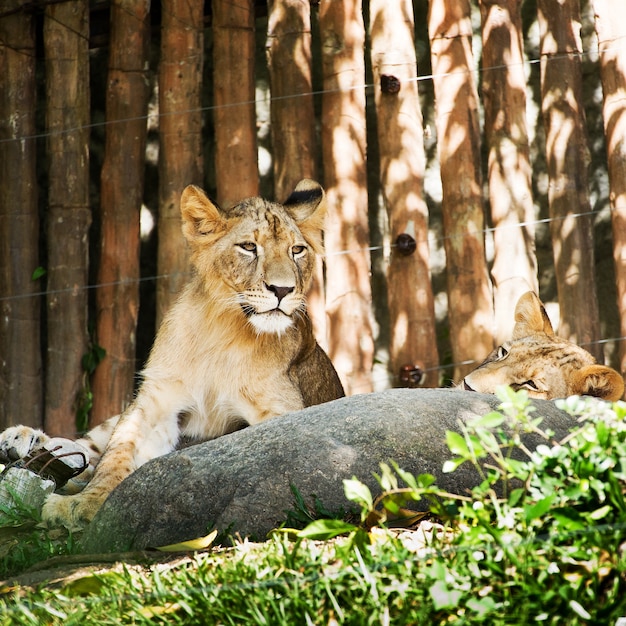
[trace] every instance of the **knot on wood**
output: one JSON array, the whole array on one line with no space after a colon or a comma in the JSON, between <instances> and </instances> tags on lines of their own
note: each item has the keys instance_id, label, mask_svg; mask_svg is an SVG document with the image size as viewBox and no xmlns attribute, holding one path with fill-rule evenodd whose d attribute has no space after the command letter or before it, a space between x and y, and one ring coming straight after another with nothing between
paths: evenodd
<instances>
[{"instance_id":1,"label":"knot on wood","mask_svg":"<svg viewBox=\"0 0 626 626\"><path fill-rule=\"evenodd\" d=\"M425 382L426 376L422 364L405 364L400 367L399 380L402 386L412 388L420 386Z\"/></svg>"},{"instance_id":2,"label":"knot on wood","mask_svg":"<svg viewBox=\"0 0 626 626\"><path fill-rule=\"evenodd\" d=\"M380 78L380 85L382 93L385 94L395 95L399 92L401 87L401 83L399 79L392 75L387 75L383 74Z\"/></svg>"},{"instance_id":3,"label":"knot on wood","mask_svg":"<svg viewBox=\"0 0 626 626\"><path fill-rule=\"evenodd\" d=\"M406 233L401 233L396 239L395 244L398 252L404 256L409 256L413 254L416 249L416 240L410 235Z\"/></svg>"}]
</instances>

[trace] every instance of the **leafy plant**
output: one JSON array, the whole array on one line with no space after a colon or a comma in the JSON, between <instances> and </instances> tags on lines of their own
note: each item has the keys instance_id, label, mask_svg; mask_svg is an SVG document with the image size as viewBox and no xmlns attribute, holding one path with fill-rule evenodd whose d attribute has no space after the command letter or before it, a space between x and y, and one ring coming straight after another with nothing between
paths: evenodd
<instances>
[{"instance_id":1,"label":"leafy plant","mask_svg":"<svg viewBox=\"0 0 626 626\"><path fill-rule=\"evenodd\" d=\"M438 545L433 546L432 560L420 569L418 579L427 585L433 612L454 611L459 619L453 623L474 623L485 620L524 624L532 621L576 623L605 623L626 613L625 551L626 519L626 405L620 402L611 406L593 399L573 397L558 404L580 422L563 441L555 441L553 433L544 429L526 393L500 389L501 409L460 426L460 432L447 432L447 445L454 456L443 465L446 472L453 472L466 462L473 465L481 479L470 495L452 494L437 488L431 475L414 477L393 463L381 465L381 475L376 476L383 493L374 499L368 488L355 478L344 482L347 497L361 506L361 524L386 523L412 501L427 500L430 509L453 532L441 533ZM525 445L523 436L531 433L542 441L533 451ZM355 526L348 531L354 536L360 530ZM321 531L324 521L317 521L316 530Z\"/></svg>"},{"instance_id":2,"label":"leafy plant","mask_svg":"<svg viewBox=\"0 0 626 626\"><path fill-rule=\"evenodd\" d=\"M83 384L76 401L76 423L78 432L85 432L88 427L88 423L89 413L93 406L93 394L91 388L91 377L95 371L99 363L103 360L106 355L106 350L102 347L98 345L92 337L87 352L82 356Z\"/></svg>"},{"instance_id":3,"label":"leafy plant","mask_svg":"<svg viewBox=\"0 0 626 626\"><path fill-rule=\"evenodd\" d=\"M540 419L524 392L500 391L501 409L462 426L456 434L447 434L451 457L444 466L451 473L467 462L477 470L480 482L470 493L456 494L441 490L429 475L413 476L391 461L382 465L377 477L381 493L375 494L355 477L344 483L346 493L360 512L355 519L313 519L301 530L274 534L262 544L236 540L233 549L216 549L158 565L75 575L60 589L44 587L34 591L9 586L0 597L0 624L121 624L125 623L242 624L348 624L523 625L534 623L557 625L615 624L626 615L626 514L625 510L626 404L609 405L589 399L570 398L559 405L572 414L572 432L561 442L543 428ZM294 495L301 522L326 510L320 502L311 511L296 490ZM412 522L412 515L431 515L415 532L388 528Z\"/></svg>"}]
</instances>

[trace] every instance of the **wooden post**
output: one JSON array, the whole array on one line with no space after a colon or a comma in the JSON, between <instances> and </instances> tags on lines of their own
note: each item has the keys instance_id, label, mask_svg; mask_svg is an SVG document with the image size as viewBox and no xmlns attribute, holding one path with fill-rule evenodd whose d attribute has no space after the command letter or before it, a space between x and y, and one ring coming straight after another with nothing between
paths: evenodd
<instances>
[{"instance_id":1,"label":"wooden post","mask_svg":"<svg viewBox=\"0 0 626 626\"><path fill-rule=\"evenodd\" d=\"M137 315L139 304L139 217L143 194L148 86L147 79L148 14L149 4L143 0L114 0L111 4L111 20L109 62L106 101L106 135L104 159L101 176L101 239L96 298L97 310L97 341L106 351L106 356L95 371L93 383L94 403L90 422L93 426L120 412L132 399L136 366L135 357Z\"/></svg>"},{"instance_id":2,"label":"wooden post","mask_svg":"<svg viewBox=\"0 0 626 626\"><path fill-rule=\"evenodd\" d=\"M30 13L17 11L22 4L22 0L5 0L3 10L16 9L16 12L0 18L0 74L2 81L0 92L0 429L15 424L24 424L40 428L42 424L42 382L40 334L40 298L38 294L42 289L41 281L31 278L39 263L38 245L39 231L35 146L35 119L36 95L35 62L36 58L34 22Z\"/></svg>"},{"instance_id":3,"label":"wooden post","mask_svg":"<svg viewBox=\"0 0 626 626\"><path fill-rule=\"evenodd\" d=\"M471 44L470 0L432 0L429 6L429 35L431 46L433 79L436 103L436 123L443 194L444 245L447 259L448 310L454 365L454 379L459 380L485 358L493 347L493 309L490 283L485 256L481 166L480 155L480 131L478 117L478 101Z\"/></svg>"},{"instance_id":4,"label":"wooden post","mask_svg":"<svg viewBox=\"0 0 626 626\"><path fill-rule=\"evenodd\" d=\"M423 142L422 119L417 86L417 64L413 40L414 34L413 7L410 0L390 4L384 0L370 0L371 52L377 115L378 140L381 164L381 184L389 218L392 248L388 271L388 294L391 330L390 357L390 370L397 380L403 366L418 366L426 373L422 385L439 386L438 355L435 327L434 301L430 279L428 235L428 210L424 199L423 186L426 162Z\"/></svg>"},{"instance_id":5,"label":"wooden post","mask_svg":"<svg viewBox=\"0 0 626 626\"><path fill-rule=\"evenodd\" d=\"M598 306L595 283L593 234L587 170L590 161L582 96L581 44L580 35L580 6L578 0L537 0L540 36L542 110L546 132L546 155L549 180L549 201L552 241L560 311L559 335L585 347L598 359L602 359L602 347L597 342L600 335Z\"/></svg>"},{"instance_id":6,"label":"wooden post","mask_svg":"<svg viewBox=\"0 0 626 626\"><path fill-rule=\"evenodd\" d=\"M494 228L494 260L492 271L494 285L495 339L498 345L510 338L513 329L515 306L520 296L529 289L538 293L537 261L535 250L534 207L532 195L531 169L526 118L526 80L524 71L523 38L521 19L521 0L480 0L483 46L482 87L485 116L485 131L488 147L488 175L491 215Z\"/></svg>"},{"instance_id":7,"label":"wooden post","mask_svg":"<svg viewBox=\"0 0 626 626\"><path fill-rule=\"evenodd\" d=\"M254 0L243 0L233 3L229 0L212 0L213 22L213 66L215 145L215 164L218 202L226 208L245 197L256 196L259 192L258 158L257 153L254 69L255 51L254 22Z\"/></svg>"},{"instance_id":8,"label":"wooden post","mask_svg":"<svg viewBox=\"0 0 626 626\"><path fill-rule=\"evenodd\" d=\"M89 201L89 122L90 118L89 75L89 8L87 0L76 0L64 3L48 5L45 10L44 39L46 66L46 97L49 167L48 213L47 220L48 262L46 390L44 427L47 435L73 437L76 433L76 404L83 385L82 359L87 351L89 341L87 328L88 238L91 216Z\"/></svg>"},{"instance_id":9,"label":"wooden post","mask_svg":"<svg viewBox=\"0 0 626 626\"><path fill-rule=\"evenodd\" d=\"M339 374L347 394L366 393L372 390L371 371L373 360L373 339L371 317L371 300L369 238L367 210L364 47L364 31L361 0L320 0L319 14L322 45L323 81L322 118L322 154L328 206L326 237L327 290L326 295L329 335L329 354Z\"/></svg>"},{"instance_id":10,"label":"wooden post","mask_svg":"<svg viewBox=\"0 0 626 626\"><path fill-rule=\"evenodd\" d=\"M612 216L613 250L616 272L618 305L620 320L620 339L619 344L620 370L622 375L626 375L626 4L620 0L593 0L596 30L598 37L600 70L603 90L603 113L607 150L610 191L609 196Z\"/></svg>"},{"instance_id":11,"label":"wooden post","mask_svg":"<svg viewBox=\"0 0 626 626\"><path fill-rule=\"evenodd\" d=\"M267 54L271 95L271 131L274 173L274 190L276 199L282 201L286 199L299 181L305 178L318 179L315 160L316 152L315 119L312 89L310 2L303 0L269 0L268 12ZM318 342L326 348L326 320L323 277L323 260L318 258L315 279L308 297L308 310Z\"/></svg>"},{"instance_id":12,"label":"wooden post","mask_svg":"<svg viewBox=\"0 0 626 626\"><path fill-rule=\"evenodd\" d=\"M161 56L159 70L159 191L157 281L157 328L165 314L188 278L188 258L187 249L182 236L179 204L182 191L188 184L203 185L202 121L201 100L203 57L203 3L184 0L162 0Z\"/></svg>"},{"instance_id":13,"label":"wooden post","mask_svg":"<svg viewBox=\"0 0 626 626\"><path fill-rule=\"evenodd\" d=\"M274 184L276 199L285 200L298 182L304 178L316 178L315 156L316 152L315 123L312 88L310 4L301 0L270 0L268 17L267 54L271 93L271 129L274 171Z\"/></svg>"}]
</instances>

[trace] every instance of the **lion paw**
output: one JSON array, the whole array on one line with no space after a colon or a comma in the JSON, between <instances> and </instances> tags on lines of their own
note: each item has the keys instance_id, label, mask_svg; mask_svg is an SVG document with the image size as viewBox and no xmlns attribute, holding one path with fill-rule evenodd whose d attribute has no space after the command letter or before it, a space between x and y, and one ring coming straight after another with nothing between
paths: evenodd
<instances>
[{"instance_id":1,"label":"lion paw","mask_svg":"<svg viewBox=\"0 0 626 626\"><path fill-rule=\"evenodd\" d=\"M40 430L35 429L25 426L13 426L0 433L0 463L8 463L26 457L29 453L42 447L50 438Z\"/></svg>"},{"instance_id":2,"label":"lion paw","mask_svg":"<svg viewBox=\"0 0 626 626\"><path fill-rule=\"evenodd\" d=\"M42 512L42 522L49 527L56 527L63 526L71 531L78 531L83 529L94 517L101 505L104 499L97 494L83 492L78 494L69 496L54 494L50 495L45 501Z\"/></svg>"}]
</instances>

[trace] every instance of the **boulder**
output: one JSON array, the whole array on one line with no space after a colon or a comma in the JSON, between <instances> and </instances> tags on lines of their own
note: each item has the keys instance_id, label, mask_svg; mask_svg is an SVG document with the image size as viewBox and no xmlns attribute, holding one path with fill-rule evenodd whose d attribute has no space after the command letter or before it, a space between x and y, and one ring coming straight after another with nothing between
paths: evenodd
<instances>
[{"instance_id":1,"label":"boulder","mask_svg":"<svg viewBox=\"0 0 626 626\"><path fill-rule=\"evenodd\" d=\"M442 473L442 464L452 456L446 445L446 430L459 431L460 422L496 410L500 403L496 397L453 389L395 389L377 393L353 396L278 417L205 443L198 444L150 461L136 471L114 490L83 534L82 547L84 552L126 551L161 546L204 536L212 529L260 539L286 519L286 511L293 510L294 498L290 486L295 486L310 505L316 496L327 510L349 510L355 507L345 498L342 480L355 476L370 487L373 493L381 491L372 474L379 471L379 463L393 460L413 474L428 473L435 475L439 487L461 494L476 484L478 475L467 463L449 475ZM536 400L537 414L544 417L543 424L561 437L573 426L574 421L551 402ZM532 447L539 442L530 437L525 442Z\"/></svg>"}]
</instances>

